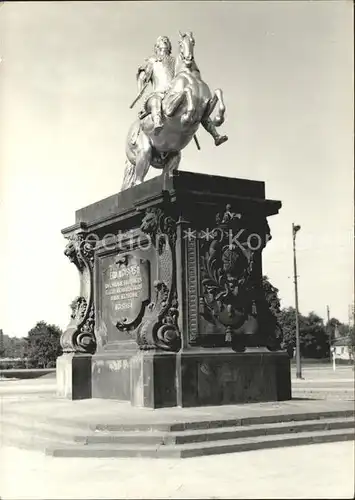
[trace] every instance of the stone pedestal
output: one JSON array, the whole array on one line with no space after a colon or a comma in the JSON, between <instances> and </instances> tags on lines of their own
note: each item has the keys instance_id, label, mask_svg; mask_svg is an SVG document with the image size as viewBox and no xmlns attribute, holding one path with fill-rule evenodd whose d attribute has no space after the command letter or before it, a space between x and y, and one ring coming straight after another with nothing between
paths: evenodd
<instances>
[{"instance_id":1,"label":"stone pedestal","mask_svg":"<svg viewBox=\"0 0 355 500\"><path fill-rule=\"evenodd\" d=\"M131 403L133 406L154 408L173 407L178 405L177 395L178 397L177 376L178 373L176 364L177 356L175 353L153 352L143 352L141 351L131 358L130 368L131 376Z\"/></svg>"},{"instance_id":2,"label":"stone pedestal","mask_svg":"<svg viewBox=\"0 0 355 500\"><path fill-rule=\"evenodd\" d=\"M57 390L57 396L60 397L74 400L87 399L92 398L91 375L91 355L87 354L66 353L59 357L56 364Z\"/></svg>"},{"instance_id":3,"label":"stone pedestal","mask_svg":"<svg viewBox=\"0 0 355 500\"><path fill-rule=\"evenodd\" d=\"M190 351L175 353L140 353L131 359L131 403L135 406L158 408L175 406L186 407L208 406L269 401L291 400L291 384L288 354L281 352L268 352L261 349L256 349L243 353L235 353L230 349L194 349Z\"/></svg>"},{"instance_id":4,"label":"stone pedestal","mask_svg":"<svg viewBox=\"0 0 355 500\"><path fill-rule=\"evenodd\" d=\"M280 351L280 337L275 316L270 311L262 287L262 250L271 238L267 218L278 213L281 202L265 199L265 187L263 182L174 171L173 177L160 176L77 211L75 225L62 231L69 241L66 253L79 269L81 286L80 295L74 302L72 320L62 339L63 350L92 354L92 397L107 398L130 401L132 405L156 408L171 406L196 406L290 399L290 364L287 354Z\"/></svg>"},{"instance_id":5,"label":"stone pedestal","mask_svg":"<svg viewBox=\"0 0 355 500\"><path fill-rule=\"evenodd\" d=\"M97 353L93 358L92 363L92 398L114 399L126 401L131 401L131 370L130 366L132 357L138 351L126 349L128 350Z\"/></svg>"},{"instance_id":6,"label":"stone pedestal","mask_svg":"<svg viewBox=\"0 0 355 500\"><path fill-rule=\"evenodd\" d=\"M291 400L291 384L289 362L287 353L279 352L270 352L262 349L249 349L243 353L235 353L229 349L215 349L190 351L185 353L178 354L180 367L180 375L179 406L186 407L233 404L269 401Z\"/></svg>"}]
</instances>

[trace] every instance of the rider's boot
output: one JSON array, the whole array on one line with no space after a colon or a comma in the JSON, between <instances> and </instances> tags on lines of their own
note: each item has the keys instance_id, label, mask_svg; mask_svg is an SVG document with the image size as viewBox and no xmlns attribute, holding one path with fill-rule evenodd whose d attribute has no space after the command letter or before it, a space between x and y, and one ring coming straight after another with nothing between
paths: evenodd
<instances>
[{"instance_id":1,"label":"rider's boot","mask_svg":"<svg viewBox=\"0 0 355 500\"><path fill-rule=\"evenodd\" d=\"M201 123L205 129L213 138L216 146L218 146L222 144L228 140L228 136L219 134L214 124L210 118L205 118Z\"/></svg>"},{"instance_id":2,"label":"rider's boot","mask_svg":"<svg viewBox=\"0 0 355 500\"><path fill-rule=\"evenodd\" d=\"M163 128L163 123L161 115L160 116L159 114L154 117L153 116L154 134L157 135L158 135Z\"/></svg>"},{"instance_id":3,"label":"rider's boot","mask_svg":"<svg viewBox=\"0 0 355 500\"><path fill-rule=\"evenodd\" d=\"M154 130L154 135L158 135L161 130L162 130L163 126L162 111L161 100L156 98L151 100L151 111Z\"/></svg>"}]
</instances>

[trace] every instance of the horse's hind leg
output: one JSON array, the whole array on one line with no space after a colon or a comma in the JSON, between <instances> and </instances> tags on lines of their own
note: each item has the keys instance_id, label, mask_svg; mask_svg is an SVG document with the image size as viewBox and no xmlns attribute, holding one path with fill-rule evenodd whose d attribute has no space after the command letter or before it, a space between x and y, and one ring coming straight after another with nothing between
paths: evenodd
<instances>
[{"instance_id":1,"label":"horse's hind leg","mask_svg":"<svg viewBox=\"0 0 355 500\"><path fill-rule=\"evenodd\" d=\"M129 188L133 186L135 181L135 168L134 164L130 162L127 157L125 164L125 169L123 182L121 187L121 191L122 191Z\"/></svg>"},{"instance_id":2,"label":"horse's hind leg","mask_svg":"<svg viewBox=\"0 0 355 500\"><path fill-rule=\"evenodd\" d=\"M170 176L172 175L173 171L177 170L179 166L181 158L181 154L182 153L178 152L172 155L171 155L164 168L162 173L167 175Z\"/></svg>"},{"instance_id":3,"label":"horse's hind leg","mask_svg":"<svg viewBox=\"0 0 355 500\"><path fill-rule=\"evenodd\" d=\"M151 163L152 155L152 148L149 140L145 134L141 133L138 140L137 147L136 161L135 176L134 184L139 184L144 181L149 169Z\"/></svg>"}]
</instances>

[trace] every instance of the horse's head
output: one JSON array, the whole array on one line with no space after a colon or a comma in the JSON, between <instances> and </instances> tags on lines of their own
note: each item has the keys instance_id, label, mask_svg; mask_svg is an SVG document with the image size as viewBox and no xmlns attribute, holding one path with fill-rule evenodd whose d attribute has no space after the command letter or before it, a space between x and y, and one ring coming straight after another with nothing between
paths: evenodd
<instances>
[{"instance_id":1,"label":"horse's head","mask_svg":"<svg viewBox=\"0 0 355 500\"><path fill-rule=\"evenodd\" d=\"M188 32L184 33L179 32L180 37L179 44L179 54L180 58L187 68L191 67L194 60L194 49L195 41L192 32Z\"/></svg>"}]
</instances>

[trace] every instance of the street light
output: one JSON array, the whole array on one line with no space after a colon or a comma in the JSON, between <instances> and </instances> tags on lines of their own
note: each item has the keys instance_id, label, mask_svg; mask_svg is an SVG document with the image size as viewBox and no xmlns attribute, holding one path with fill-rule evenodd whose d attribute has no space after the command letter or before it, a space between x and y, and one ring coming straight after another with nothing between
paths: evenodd
<instances>
[{"instance_id":1,"label":"street light","mask_svg":"<svg viewBox=\"0 0 355 500\"><path fill-rule=\"evenodd\" d=\"M299 320L298 299L297 271L296 256L296 236L297 232L301 229L301 225L296 225L292 223L293 248L294 275L295 295L296 329L296 379L302 379L301 363L300 348Z\"/></svg>"}]
</instances>

